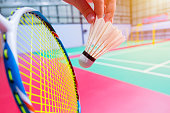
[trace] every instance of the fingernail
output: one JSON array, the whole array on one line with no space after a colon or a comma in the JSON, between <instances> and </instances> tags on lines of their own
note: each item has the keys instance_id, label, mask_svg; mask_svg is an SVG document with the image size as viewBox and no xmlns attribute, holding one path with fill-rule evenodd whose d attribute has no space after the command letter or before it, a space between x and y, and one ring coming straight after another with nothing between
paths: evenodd
<instances>
[{"instance_id":1,"label":"fingernail","mask_svg":"<svg viewBox=\"0 0 170 113\"><path fill-rule=\"evenodd\" d=\"M87 17L88 24L89 23L93 23L95 20L95 16L93 14L89 14Z\"/></svg>"}]
</instances>

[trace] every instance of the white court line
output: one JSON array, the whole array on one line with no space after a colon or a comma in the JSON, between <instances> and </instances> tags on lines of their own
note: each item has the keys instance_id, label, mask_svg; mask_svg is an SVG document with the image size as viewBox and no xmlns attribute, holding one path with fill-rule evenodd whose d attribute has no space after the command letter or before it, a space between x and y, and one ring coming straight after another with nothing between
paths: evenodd
<instances>
[{"instance_id":1,"label":"white court line","mask_svg":"<svg viewBox=\"0 0 170 113\"><path fill-rule=\"evenodd\" d=\"M144 47L140 48L140 46L138 49L130 48L128 50L124 51L119 50L119 52L117 53L111 53L110 55L108 54L109 55L106 54L105 56L101 56L102 58L105 57L111 57L112 56L124 54L134 52L141 50L151 48L149 47ZM123 49L122 48L122 50L123 50ZM112 52L112 51L111 50L111 52Z\"/></svg>"},{"instance_id":2,"label":"white court line","mask_svg":"<svg viewBox=\"0 0 170 113\"><path fill-rule=\"evenodd\" d=\"M77 51L79 52L72 52L68 53L69 56L74 55L82 54L82 51Z\"/></svg>"},{"instance_id":3,"label":"white court line","mask_svg":"<svg viewBox=\"0 0 170 113\"><path fill-rule=\"evenodd\" d=\"M77 51L75 52L68 52L69 57L70 56L73 55L82 54L83 51ZM119 51L119 53L114 53L110 55L107 55L108 58L108 56L111 57L109 56L119 55L127 53L130 53L128 52L130 51L122 52L124 51ZM136 50L131 50L130 52L134 52L139 50L140 49ZM142 47L141 49L143 49ZM112 52L111 50L110 52ZM102 55L101 57L103 57Z\"/></svg>"},{"instance_id":4,"label":"white court line","mask_svg":"<svg viewBox=\"0 0 170 113\"><path fill-rule=\"evenodd\" d=\"M160 64L158 64L143 71L145 72L149 72L157 68L163 67L165 65L169 63L170 63L170 61L165 61L167 62L164 62Z\"/></svg>"},{"instance_id":5,"label":"white court line","mask_svg":"<svg viewBox=\"0 0 170 113\"><path fill-rule=\"evenodd\" d=\"M124 51L119 51L119 53L114 53L110 55L107 55L107 57L110 56L108 57L121 54L130 53L128 52L130 51L122 52ZM68 52L69 57L71 55L83 54L81 53L84 51L77 51L75 52ZM131 50L130 52L134 52L139 50L140 49L136 50ZM144 48L139 48L141 49L145 49L146 47ZM110 52L112 52L111 50ZM101 57L103 57L102 55ZM147 48L148 48L149 47L147 47Z\"/></svg>"},{"instance_id":6,"label":"white court line","mask_svg":"<svg viewBox=\"0 0 170 113\"><path fill-rule=\"evenodd\" d=\"M153 75L158 76L165 77L166 78L170 78L170 75L158 73L152 72L146 72L142 70L130 68L128 67L121 66L110 64L99 62L95 62L95 64L98 64L104 66L102 65L116 68L118 68L126 70L134 71L144 73Z\"/></svg>"},{"instance_id":7,"label":"white court line","mask_svg":"<svg viewBox=\"0 0 170 113\"><path fill-rule=\"evenodd\" d=\"M123 60L110 58L98 58L100 59L107 60L121 62L126 63L139 64L141 65L154 66L158 64L147 63L134 61L127 60ZM170 66L167 66L163 65L163 67L170 68Z\"/></svg>"},{"instance_id":8,"label":"white court line","mask_svg":"<svg viewBox=\"0 0 170 113\"><path fill-rule=\"evenodd\" d=\"M131 48L128 49L128 52L127 49L123 49L121 50L125 50L127 51L121 51L120 49L118 53L108 54L107 56L107 54L103 56L101 56L102 58L105 57L111 57L112 56L124 54L133 52L145 49L151 49L156 47L160 48L157 46L163 46L163 47L161 47L162 48L166 48L168 47L164 47L166 44L167 45L169 45L169 43L164 44L166 43L163 44L165 45L161 45L162 44L164 43L159 43L156 45L152 45L142 46ZM136 50L136 48L137 48L137 49ZM112 52L112 51L111 50L111 52ZM158 45L158 44L159 44L159 45Z\"/></svg>"}]
</instances>

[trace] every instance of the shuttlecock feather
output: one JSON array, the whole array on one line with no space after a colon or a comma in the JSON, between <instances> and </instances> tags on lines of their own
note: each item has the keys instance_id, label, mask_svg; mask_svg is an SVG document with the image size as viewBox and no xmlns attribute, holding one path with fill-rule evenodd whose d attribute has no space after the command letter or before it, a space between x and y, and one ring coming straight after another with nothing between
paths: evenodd
<instances>
[{"instance_id":1,"label":"shuttlecock feather","mask_svg":"<svg viewBox=\"0 0 170 113\"><path fill-rule=\"evenodd\" d=\"M118 47L123 41L124 43L125 38L122 34L117 28L113 26L111 22L105 22L103 18L99 18L101 19L96 19L95 23L91 25L90 30L89 36L87 41L85 50L84 51L81 55L79 59L79 63L82 67L87 68L91 66L97 58L109 51L109 50Z\"/></svg>"}]
</instances>

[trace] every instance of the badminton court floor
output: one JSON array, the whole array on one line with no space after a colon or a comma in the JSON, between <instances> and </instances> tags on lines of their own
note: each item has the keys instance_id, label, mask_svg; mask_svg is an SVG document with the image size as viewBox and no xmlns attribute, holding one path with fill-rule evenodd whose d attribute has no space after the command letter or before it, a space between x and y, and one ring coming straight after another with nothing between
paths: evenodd
<instances>
[{"instance_id":1,"label":"badminton court floor","mask_svg":"<svg viewBox=\"0 0 170 113\"><path fill-rule=\"evenodd\" d=\"M98 59L95 62L93 66L87 69L80 67L79 63L78 62L78 57L74 58L71 57L71 61L73 65L73 66L92 72L105 76L129 83L146 88L163 93L169 95L170 95L170 51L170 41L167 41L167 42L155 44L156 45L149 45L130 48L127 48L115 51L112 51L102 56ZM74 53L82 53L82 52L84 48L80 47L80 48L67 49L69 55L72 56L76 54Z\"/></svg>"},{"instance_id":2,"label":"badminton court floor","mask_svg":"<svg viewBox=\"0 0 170 113\"><path fill-rule=\"evenodd\" d=\"M170 51L170 41L159 43L154 45L150 44L148 45L129 48L121 49L116 51L112 51L104 55L95 61L94 65L87 69L80 67L78 60L78 54L82 53L84 47L75 48L71 48L67 49L68 53L69 54L76 73L79 85L80 98L82 106L82 113L166 113L170 112L170 108L168 106L170 103Z\"/></svg>"}]
</instances>

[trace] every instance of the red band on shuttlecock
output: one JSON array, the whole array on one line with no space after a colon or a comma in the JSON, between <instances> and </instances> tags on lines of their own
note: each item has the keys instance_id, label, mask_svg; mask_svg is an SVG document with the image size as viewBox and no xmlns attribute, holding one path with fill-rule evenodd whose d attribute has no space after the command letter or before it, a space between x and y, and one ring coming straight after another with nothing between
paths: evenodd
<instances>
[{"instance_id":1,"label":"red band on shuttlecock","mask_svg":"<svg viewBox=\"0 0 170 113\"><path fill-rule=\"evenodd\" d=\"M92 61L94 62L96 59L90 55L85 51L84 50L82 54Z\"/></svg>"}]
</instances>

